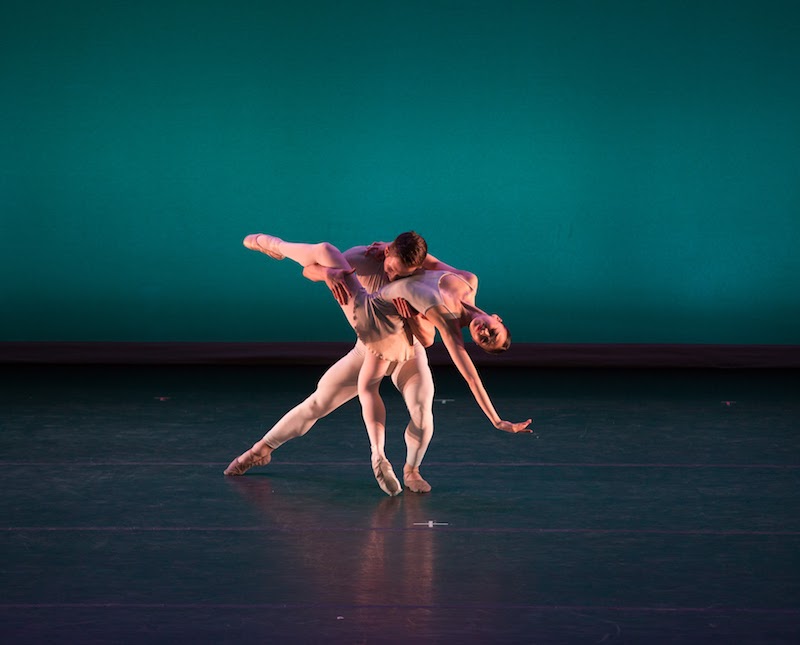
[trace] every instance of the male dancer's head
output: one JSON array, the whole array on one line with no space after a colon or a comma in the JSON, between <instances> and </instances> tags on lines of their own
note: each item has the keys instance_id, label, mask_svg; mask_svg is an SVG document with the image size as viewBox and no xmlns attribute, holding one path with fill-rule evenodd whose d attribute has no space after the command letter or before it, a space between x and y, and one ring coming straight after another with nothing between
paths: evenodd
<instances>
[{"instance_id":1,"label":"male dancer's head","mask_svg":"<svg viewBox=\"0 0 800 645\"><path fill-rule=\"evenodd\" d=\"M385 248L384 271L390 281L409 276L421 267L427 255L427 242L414 231L399 234L393 242Z\"/></svg>"},{"instance_id":2,"label":"male dancer's head","mask_svg":"<svg viewBox=\"0 0 800 645\"><path fill-rule=\"evenodd\" d=\"M423 238L414 231L402 233L389 245L385 248L384 271L390 281L409 276L418 270L423 264L427 255L427 244ZM497 314L488 314L472 306L470 321L468 326L470 334L474 342L487 353L498 354L507 350L511 343L511 333Z\"/></svg>"}]
</instances>

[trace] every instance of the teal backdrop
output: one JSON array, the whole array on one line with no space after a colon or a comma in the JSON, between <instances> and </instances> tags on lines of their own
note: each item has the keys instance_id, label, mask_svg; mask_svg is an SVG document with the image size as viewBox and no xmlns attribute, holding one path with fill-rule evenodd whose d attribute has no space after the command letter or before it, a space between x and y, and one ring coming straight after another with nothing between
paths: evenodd
<instances>
[{"instance_id":1,"label":"teal backdrop","mask_svg":"<svg viewBox=\"0 0 800 645\"><path fill-rule=\"evenodd\" d=\"M0 341L348 341L352 333L323 285L305 282L296 266L246 251L240 243L246 233L261 231L300 241L330 240L341 247L388 239L409 228L422 233L437 256L480 275L479 305L502 314L522 342L800 344L800 4L792 1L583 1L353 0L272 2L143 0L138 2L5 0L0 9Z\"/></svg>"}]
</instances>

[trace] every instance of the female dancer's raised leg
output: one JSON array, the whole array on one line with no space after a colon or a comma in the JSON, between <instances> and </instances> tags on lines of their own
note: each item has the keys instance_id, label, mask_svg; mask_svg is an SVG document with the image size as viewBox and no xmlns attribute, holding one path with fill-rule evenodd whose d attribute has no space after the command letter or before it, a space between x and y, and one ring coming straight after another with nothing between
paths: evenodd
<instances>
[{"instance_id":1,"label":"female dancer's raised leg","mask_svg":"<svg viewBox=\"0 0 800 645\"><path fill-rule=\"evenodd\" d=\"M304 267L315 263L330 268L352 269L343 254L333 245L327 242L315 243L303 243L287 242L274 236L263 234L250 234L243 241L244 246L252 250L259 251L279 261L287 257Z\"/></svg>"}]
</instances>

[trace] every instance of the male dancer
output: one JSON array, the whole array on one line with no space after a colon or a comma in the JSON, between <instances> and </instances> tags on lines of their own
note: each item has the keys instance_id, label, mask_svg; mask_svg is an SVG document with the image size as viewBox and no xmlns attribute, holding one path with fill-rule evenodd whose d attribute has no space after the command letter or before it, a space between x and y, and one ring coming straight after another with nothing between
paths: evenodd
<instances>
[{"instance_id":1,"label":"male dancer","mask_svg":"<svg viewBox=\"0 0 800 645\"><path fill-rule=\"evenodd\" d=\"M364 361L366 348L360 339L351 351L329 368L321 378L314 393L286 414L251 448L232 461L225 471L225 475L242 475L252 467L270 463L272 452L291 439L304 435L317 421L357 396L358 376ZM403 471L403 482L408 490L418 493L430 493L431 487L421 476L419 468L433 434L433 417L432 408L434 392L433 380L424 347L414 338L413 356L410 360L392 365L388 371L395 386L403 397L410 415L410 419L405 431L407 455ZM358 279L368 292L373 293L391 281L408 276L426 263L439 263L434 257L427 255L427 246L423 238L412 231L399 235L391 244L377 243L369 247L357 246L343 252ZM315 281L325 281L339 302L349 296L336 272L318 265L304 268L304 276ZM258 244L258 236L249 236L245 243L248 248L272 255L268 249Z\"/></svg>"}]
</instances>

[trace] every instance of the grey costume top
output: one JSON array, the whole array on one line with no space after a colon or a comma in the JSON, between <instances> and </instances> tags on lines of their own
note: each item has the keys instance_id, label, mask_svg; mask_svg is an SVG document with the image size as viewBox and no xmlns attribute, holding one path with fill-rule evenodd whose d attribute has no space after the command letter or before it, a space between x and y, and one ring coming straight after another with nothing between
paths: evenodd
<instances>
[{"instance_id":1,"label":"grey costume top","mask_svg":"<svg viewBox=\"0 0 800 645\"><path fill-rule=\"evenodd\" d=\"M452 272L440 271L422 271L411 276L399 279L384 286L373 294L369 294L360 284L354 289L355 277L349 285L355 296L343 307L350 323L366 347L383 359L393 361L404 361L413 357L413 338L403 324L402 319L397 313L393 300L397 298L404 298L418 311L423 314L432 307L445 304L440 287L441 280L446 276L453 276L465 282L462 277ZM455 313L449 312L453 318L457 317Z\"/></svg>"},{"instance_id":2,"label":"grey costume top","mask_svg":"<svg viewBox=\"0 0 800 645\"><path fill-rule=\"evenodd\" d=\"M358 337L371 352L388 361L404 362L413 356L412 341L404 326L402 318L398 314L391 300L385 301L376 294L370 294L362 287L354 290L352 284L348 284L353 297L342 308ZM355 278L351 282L358 282Z\"/></svg>"},{"instance_id":3,"label":"grey costume top","mask_svg":"<svg viewBox=\"0 0 800 645\"><path fill-rule=\"evenodd\" d=\"M448 271L429 271L425 270L416 273L406 278L399 279L384 286L377 292L378 296L390 302L398 297L406 300L418 311L423 314L432 307L446 304L442 295L440 286L443 279L448 276L452 276L462 281L469 286L467 282L458 274ZM448 309L449 314L454 318L458 316Z\"/></svg>"}]
</instances>

